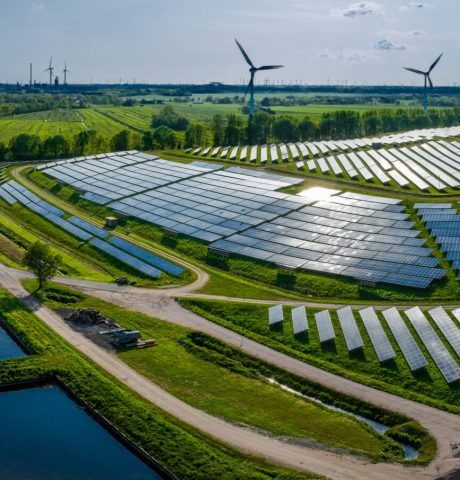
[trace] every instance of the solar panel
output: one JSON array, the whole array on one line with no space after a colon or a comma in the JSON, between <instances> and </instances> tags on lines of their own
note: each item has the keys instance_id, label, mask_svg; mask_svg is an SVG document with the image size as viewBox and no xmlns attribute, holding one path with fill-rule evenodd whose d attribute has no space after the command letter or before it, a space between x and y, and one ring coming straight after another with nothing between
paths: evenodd
<instances>
[{"instance_id":1,"label":"solar panel","mask_svg":"<svg viewBox=\"0 0 460 480\"><path fill-rule=\"evenodd\" d=\"M405 313L433 359L447 382L450 383L460 379L460 368L423 314L419 307L413 307L413 308L406 310Z\"/></svg>"},{"instance_id":2,"label":"solar panel","mask_svg":"<svg viewBox=\"0 0 460 480\"><path fill-rule=\"evenodd\" d=\"M437 307L428 311L433 320L441 331L444 336L457 354L460 356L460 331L446 311L441 307Z\"/></svg>"},{"instance_id":3,"label":"solar panel","mask_svg":"<svg viewBox=\"0 0 460 480\"><path fill-rule=\"evenodd\" d=\"M269 314L269 324L270 326L281 322L284 320L283 311L283 306L284 305L280 304L269 308L268 312Z\"/></svg>"},{"instance_id":4,"label":"solar panel","mask_svg":"<svg viewBox=\"0 0 460 480\"><path fill-rule=\"evenodd\" d=\"M396 355L390 342L372 306L359 311L362 320L373 345L375 351L380 362L384 362L394 358Z\"/></svg>"},{"instance_id":5,"label":"solar panel","mask_svg":"<svg viewBox=\"0 0 460 480\"><path fill-rule=\"evenodd\" d=\"M419 369L425 367L428 363L398 311L395 307L392 307L382 312L385 319L405 358L411 370L414 371Z\"/></svg>"},{"instance_id":6,"label":"solar panel","mask_svg":"<svg viewBox=\"0 0 460 480\"><path fill-rule=\"evenodd\" d=\"M89 243L98 249L104 252L118 260L141 272L154 279L159 277L163 272L144 262L107 243L97 238L93 238Z\"/></svg>"},{"instance_id":7,"label":"solar panel","mask_svg":"<svg viewBox=\"0 0 460 480\"><path fill-rule=\"evenodd\" d=\"M337 310L338 317L345 339L348 351L350 351L364 347L363 346L363 341L355 320L351 307L348 306Z\"/></svg>"},{"instance_id":8,"label":"solar panel","mask_svg":"<svg viewBox=\"0 0 460 480\"><path fill-rule=\"evenodd\" d=\"M317 326L320 342L322 343L333 340L335 338L335 334L330 315L328 309L320 312L315 313L315 318Z\"/></svg>"},{"instance_id":9,"label":"solar panel","mask_svg":"<svg viewBox=\"0 0 460 480\"><path fill-rule=\"evenodd\" d=\"M72 234L81 240L86 241L93 237L92 235L83 230L67 221L53 214L44 214L45 218L53 223L57 225L61 228Z\"/></svg>"},{"instance_id":10,"label":"solar panel","mask_svg":"<svg viewBox=\"0 0 460 480\"><path fill-rule=\"evenodd\" d=\"M299 306L291 309L292 321L294 336L304 332L308 330L308 323L307 318L306 311L304 306Z\"/></svg>"},{"instance_id":11,"label":"solar panel","mask_svg":"<svg viewBox=\"0 0 460 480\"><path fill-rule=\"evenodd\" d=\"M123 250L139 258L149 264L175 276L181 275L185 270L181 267L175 264L153 254L135 245L117 237L113 237L109 239L111 243Z\"/></svg>"},{"instance_id":12,"label":"solar panel","mask_svg":"<svg viewBox=\"0 0 460 480\"><path fill-rule=\"evenodd\" d=\"M68 221L97 237L102 238L106 238L109 234L108 232L85 221L77 217L73 216L68 218Z\"/></svg>"}]
</instances>

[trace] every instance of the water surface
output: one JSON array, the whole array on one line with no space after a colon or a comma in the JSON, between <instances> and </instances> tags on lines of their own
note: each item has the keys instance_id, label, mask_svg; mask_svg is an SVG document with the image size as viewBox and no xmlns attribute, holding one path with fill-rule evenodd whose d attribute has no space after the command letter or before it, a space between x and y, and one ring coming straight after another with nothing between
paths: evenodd
<instances>
[{"instance_id":1,"label":"water surface","mask_svg":"<svg viewBox=\"0 0 460 480\"><path fill-rule=\"evenodd\" d=\"M109 433L73 401L58 386L49 386L0 393L0 431L3 435L0 450L0 479L6 480L157 480L162 478Z\"/></svg>"},{"instance_id":2,"label":"water surface","mask_svg":"<svg viewBox=\"0 0 460 480\"><path fill-rule=\"evenodd\" d=\"M16 358L26 356L26 353L22 349L4 329L0 325L0 360L12 358Z\"/></svg>"}]
</instances>

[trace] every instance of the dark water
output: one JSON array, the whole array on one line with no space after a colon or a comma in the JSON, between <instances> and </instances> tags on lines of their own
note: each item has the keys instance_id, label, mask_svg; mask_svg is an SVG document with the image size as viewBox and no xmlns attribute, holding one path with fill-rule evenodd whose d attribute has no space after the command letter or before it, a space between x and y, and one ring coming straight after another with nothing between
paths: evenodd
<instances>
[{"instance_id":1,"label":"dark water","mask_svg":"<svg viewBox=\"0 0 460 480\"><path fill-rule=\"evenodd\" d=\"M52 386L0 393L0 431L2 435L0 446L0 479L5 480L156 480L162 478L132 453L71 400L60 387Z\"/></svg>"},{"instance_id":2,"label":"dark water","mask_svg":"<svg viewBox=\"0 0 460 480\"><path fill-rule=\"evenodd\" d=\"M0 329L0 360L12 358L16 358L25 356L26 354L12 338L8 334L1 326Z\"/></svg>"}]
</instances>

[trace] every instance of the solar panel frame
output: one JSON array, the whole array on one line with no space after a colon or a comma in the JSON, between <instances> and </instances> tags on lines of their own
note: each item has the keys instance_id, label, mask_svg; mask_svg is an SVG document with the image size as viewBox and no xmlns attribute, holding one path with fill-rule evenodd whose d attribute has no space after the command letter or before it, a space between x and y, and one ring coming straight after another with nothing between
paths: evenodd
<instances>
[{"instance_id":1,"label":"solar panel frame","mask_svg":"<svg viewBox=\"0 0 460 480\"><path fill-rule=\"evenodd\" d=\"M308 331L308 324L307 315L306 311L305 306L298 306L291 310L292 323L293 331L294 335L298 335Z\"/></svg>"},{"instance_id":2,"label":"solar panel frame","mask_svg":"<svg viewBox=\"0 0 460 480\"><path fill-rule=\"evenodd\" d=\"M318 332L320 343L323 343L331 341L335 339L335 333L332 322L330 314L328 310L317 312L314 314Z\"/></svg>"}]
</instances>

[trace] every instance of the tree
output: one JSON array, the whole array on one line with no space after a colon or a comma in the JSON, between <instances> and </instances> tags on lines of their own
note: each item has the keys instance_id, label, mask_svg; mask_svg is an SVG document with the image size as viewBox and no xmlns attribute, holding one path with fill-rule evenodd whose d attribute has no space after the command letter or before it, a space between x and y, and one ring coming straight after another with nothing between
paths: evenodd
<instances>
[{"instance_id":1,"label":"tree","mask_svg":"<svg viewBox=\"0 0 460 480\"><path fill-rule=\"evenodd\" d=\"M154 143L161 149L167 148L171 148L171 149L175 147L177 141L176 136L174 132L171 128L164 126L160 126L154 130L153 135L153 139Z\"/></svg>"},{"instance_id":2,"label":"tree","mask_svg":"<svg viewBox=\"0 0 460 480\"><path fill-rule=\"evenodd\" d=\"M212 124L213 138L213 143L215 146L219 146L223 144L224 140L225 128L225 122L223 116L220 114L215 114L212 119L211 126Z\"/></svg>"},{"instance_id":3,"label":"tree","mask_svg":"<svg viewBox=\"0 0 460 480\"><path fill-rule=\"evenodd\" d=\"M273 129L273 135L277 141L285 143L290 142L296 141L297 139L296 125L292 119L288 117L283 117L276 120L273 124L272 131Z\"/></svg>"},{"instance_id":4,"label":"tree","mask_svg":"<svg viewBox=\"0 0 460 480\"><path fill-rule=\"evenodd\" d=\"M43 242L37 241L29 247L23 261L24 265L30 269L37 277L39 284L39 288L43 288L47 281L54 276L57 272L61 263L62 259L59 254L54 254L49 246Z\"/></svg>"},{"instance_id":5,"label":"tree","mask_svg":"<svg viewBox=\"0 0 460 480\"><path fill-rule=\"evenodd\" d=\"M48 138L43 142L42 147L42 153L45 158L58 158L68 156L69 152L69 144L66 138L62 135L59 134Z\"/></svg>"},{"instance_id":6,"label":"tree","mask_svg":"<svg viewBox=\"0 0 460 480\"><path fill-rule=\"evenodd\" d=\"M40 152L40 139L37 135L21 134L12 138L10 142L10 148L12 159L17 160L25 160L38 159Z\"/></svg>"},{"instance_id":7,"label":"tree","mask_svg":"<svg viewBox=\"0 0 460 480\"><path fill-rule=\"evenodd\" d=\"M184 142L186 147L203 146L207 143L207 132L205 126L201 124L197 123L191 123L187 128L185 132L185 140Z\"/></svg>"},{"instance_id":8,"label":"tree","mask_svg":"<svg viewBox=\"0 0 460 480\"><path fill-rule=\"evenodd\" d=\"M89 130L85 130L78 133L74 138L74 149L76 155L81 155L85 154L87 150L89 145L93 142L95 137L97 136L97 132L91 129Z\"/></svg>"},{"instance_id":9,"label":"tree","mask_svg":"<svg viewBox=\"0 0 460 480\"><path fill-rule=\"evenodd\" d=\"M128 129L124 129L113 136L111 140L111 149L115 151L123 151L130 150L131 142L131 133Z\"/></svg>"},{"instance_id":10,"label":"tree","mask_svg":"<svg viewBox=\"0 0 460 480\"><path fill-rule=\"evenodd\" d=\"M189 123L188 119L184 116L177 113L171 105L164 106L159 115L154 115L152 119L151 126L152 128L156 128L161 126L165 126L174 129L174 130L185 131Z\"/></svg>"}]
</instances>

